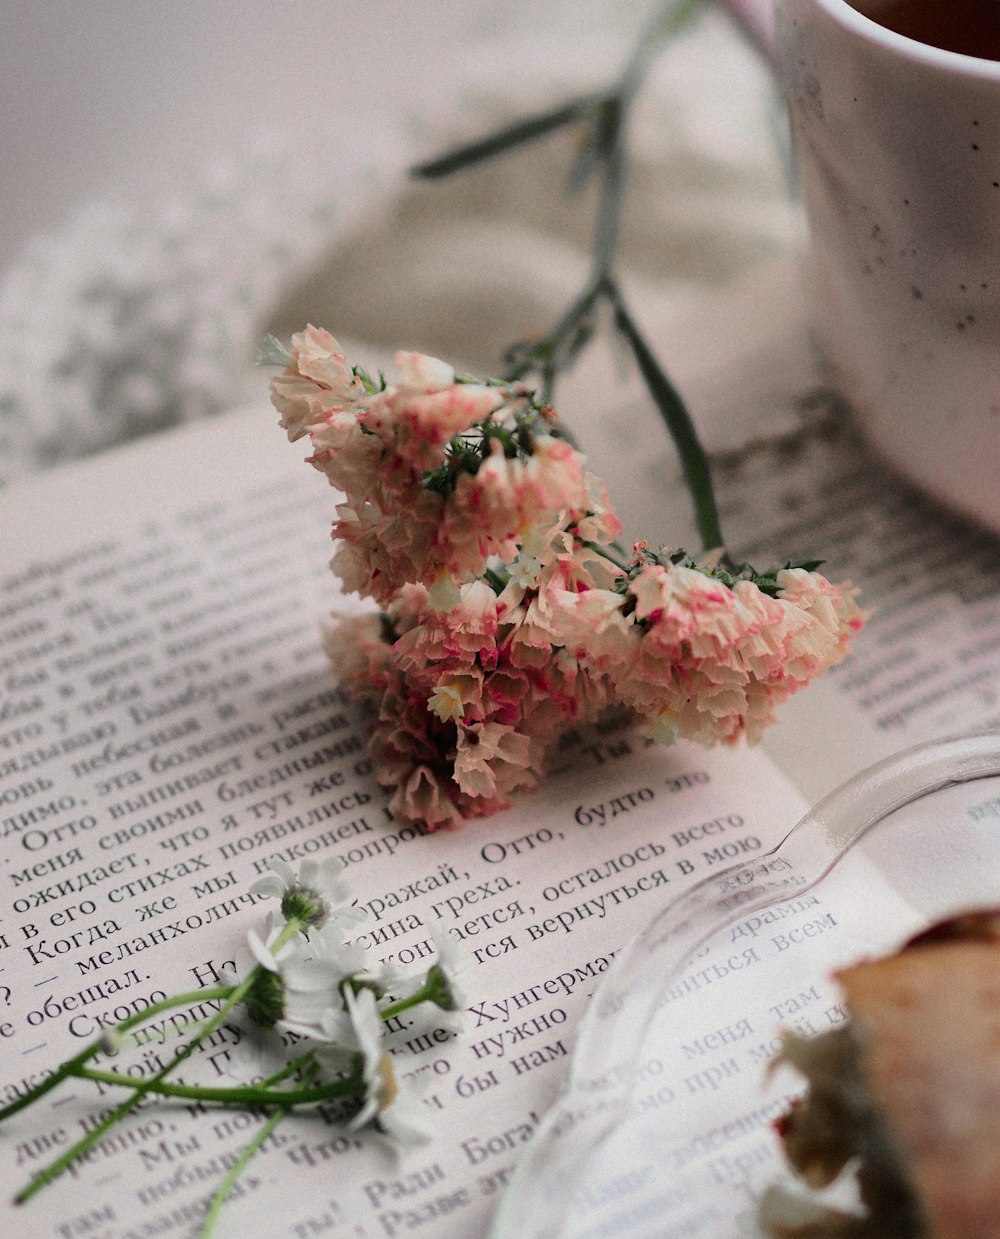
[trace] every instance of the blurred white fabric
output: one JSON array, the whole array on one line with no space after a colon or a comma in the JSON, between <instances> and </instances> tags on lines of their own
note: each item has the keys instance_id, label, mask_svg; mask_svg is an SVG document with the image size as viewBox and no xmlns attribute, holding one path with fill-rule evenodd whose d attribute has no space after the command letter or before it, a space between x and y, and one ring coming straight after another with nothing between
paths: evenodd
<instances>
[{"instance_id":1,"label":"blurred white fabric","mask_svg":"<svg viewBox=\"0 0 1000 1239\"><path fill-rule=\"evenodd\" d=\"M417 185L405 173L412 162L614 78L649 10L625 13L609 0L539 5L458 0L402 6L383 0L364 7L304 0L285 6L172 3L28 4L12 4L0 60L4 109L0 153L16 187L5 205L0 293L0 482L157 428L225 409L263 391L263 379L249 369L255 344L268 328L286 334L310 319L383 352L402 346L432 350L481 372L497 371L505 345L551 323L586 273L592 211L563 192L577 134L567 131L450 181ZM801 226L781 169L782 113L766 69L726 17L710 10L660 57L635 115L620 271L636 307L657 342L668 339L704 297L794 246Z\"/></svg>"}]
</instances>

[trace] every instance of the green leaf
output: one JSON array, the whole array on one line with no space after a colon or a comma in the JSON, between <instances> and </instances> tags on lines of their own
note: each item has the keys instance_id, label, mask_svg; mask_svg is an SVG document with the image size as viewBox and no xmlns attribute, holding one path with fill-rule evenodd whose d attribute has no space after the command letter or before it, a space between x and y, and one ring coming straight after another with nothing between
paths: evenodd
<instances>
[{"instance_id":1,"label":"green leaf","mask_svg":"<svg viewBox=\"0 0 1000 1239\"><path fill-rule=\"evenodd\" d=\"M358 365L353 365L352 370L353 375L360 380L365 390L369 395L376 394L386 389L387 383L384 373L380 370L378 373L378 380L373 379L364 368Z\"/></svg>"},{"instance_id":2,"label":"green leaf","mask_svg":"<svg viewBox=\"0 0 1000 1239\"><path fill-rule=\"evenodd\" d=\"M723 543L718 513L712 486L710 467L685 404L674 386L660 366L627 310L617 290L612 287L610 294L615 313L616 326L630 347L644 381L667 427L679 454L687 485L692 498L698 530L706 550L721 547Z\"/></svg>"},{"instance_id":3,"label":"green leaf","mask_svg":"<svg viewBox=\"0 0 1000 1239\"><path fill-rule=\"evenodd\" d=\"M413 176L428 179L442 177L494 157L516 147L538 139L556 130L591 115L604 99L602 94L586 96L554 109L515 123L474 142L456 148L436 158L417 165L410 170Z\"/></svg>"}]
</instances>

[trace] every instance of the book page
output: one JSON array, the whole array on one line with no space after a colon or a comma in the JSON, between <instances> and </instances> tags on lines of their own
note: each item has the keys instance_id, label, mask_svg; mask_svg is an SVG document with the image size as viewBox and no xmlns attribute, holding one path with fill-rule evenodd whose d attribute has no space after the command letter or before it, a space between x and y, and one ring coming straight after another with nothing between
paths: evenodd
<instances>
[{"instance_id":1,"label":"book page","mask_svg":"<svg viewBox=\"0 0 1000 1239\"><path fill-rule=\"evenodd\" d=\"M705 425L732 550L762 567L777 559L822 556L831 579L854 578L875 615L846 664L787 704L765 746L789 778L758 752L651 748L615 723L573 737L543 791L456 834L427 836L391 822L365 759L363 722L333 683L321 654L319 629L330 611L360 605L338 594L326 564L333 496L279 432L266 406L61 470L0 496L4 551L0 613L0 823L3 839L0 1007L5 1101L155 994L208 985L267 913L246 891L270 860L339 857L370 919L360 935L375 957L426 967L432 925L440 919L471 961L466 1032L400 1022L392 1042L399 1074L422 1086L433 1139L395 1155L377 1140L346 1134L322 1113L288 1119L267 1142L223 1216L222 1235L250 1225L274 1235L484 1235L515 1164L566 1078L579 1020L621 946L668 901L697 879L776 844L812 800L880 756L941 732L997 723L997 541L923 500L874 461L820 379L787 271L766 273L676 342L681 387L712 412ZM691 1149L691 1166L739 1185L747 1208L771 1111L746 1104L783 1020L819 1028L837 1005L811 947L821 926L850 959L870 939L849 931L836 907L804 901L787 923L730 943L692 966L686 1003L711 989L712 1003L691 1015L705 1031L675 1044L648 1084L684 1123L708 1096L725 1135ZM152 1103L25 1209L0 1212L14 1234L187 1235L261 1115ZM596 359L569 379L559 405L623 508L630 534L691 547L690 513L670 447L646 402L592 381ZM0 1130L0 1153L11 1192L83 1133L113 1097L69 1084ZM225 1026L198 1058L199 1080L224 1083L245 1054L238 1027ZM602 1199L628 1234L627 1181ZM691 1208L721 1208L700 1187ZM153 1070L155 1045L135 1070Z\"/></svg>"},{"instance_id":2,"label":"book page","mask_svg":"<svg viewBox=\"0 0 1000 1239\"><path fill-rule=\"evenodd\" d=\"M813 800L868 764L914 744L972 730L995 729L1000 723L1000 543L996 536L927 499L873 457L833 396L817 392L809 424L795 435L732 454L718 473L741 554L755 562L773 548L782 554L823 556L832 575L853 579L871 616L849 659L811 690L790 701L765 746ZM818 733L827 737L822 748L815 744Z\"/></svg>"},{"instance_id":3,"label":"book page","mask_svg":"<svg viewBox=\"0 0 1000 1239\"><path fill-rule=\"evenodd\" d=\"M952 733L997 728L1000 679L995 654L1000 637L1000 541L921 495L875 459L825 379L809 335L798 274L790 263L752 276L741 290L694 317L685 333L656 343L697 413L714 465L724 527L733 554L762 567L788 559L820 557L831 580L854 579L872 616L846 663L785 704L762 746L813 801L882 757ZM830 969L895 945L927 921L928 911L996 900L982 854L961 854L944 827L913 899L896 887L900 869L920 871L921 857L890 855L874 867L860 855L842 866L835 887L813 891L732 926L700 951L668 991L648 1000L616 970L601 997L615 1007L615 1026L644 1025L650 1000L657 1010L640 1042L602 1051L610 1039L597 1023L586 1027L572 1094L561 1100L520 1169L499 1234L516 1236L659 1236L667 1216L673 1233L734 1238L756 1233L756 1201L782 1171L771 1123L802 1084L783 1073L765 1088L783 1028L811 1035L835 1027L845 1016ZM584 421L581 437L622 496L629 529L676 546L695 540L679 469L648 400L636 391L629 400L604 399L597 414ZM596 371L584 362L563 407L588 412L584 392L602 390ZM987 803L955 811L956 823L996 811ZM985 873L975 897L963 877ZM948 876L956 889L926 899ZM601 1106L615 1115L614 1127L602 1129ZM544 1189L553 1181L564 1185L560 1202ZM630 1080L627 1098L616 1091L620 1079ZM978 847L993 849L988 827Z\"/></svg>"},{"instance_id":4,"label":"book page","mask_svg":"<svg viewBox=\"0 0 1000 1239\"><path fill-rule=\"evenodd\" d=\"M51 473L0 496L4 551L0 597L0 1023L3 1101L11 1101L110 1025L171 993L213 985L224 962L244 957L245 933L260 928L269 907L247 891L272 860L338 859L368 917L356 936L375 958L426 969L436 923L460 945L469 961L467 1029L457 1034L407 1015L394 1021L391 1044L399 1077L422 1088L431 1141L396 1151L365 1133L346 1133L325 1110L289 1118L268 1138L223 1214L219 1235L454 1236L484 1235L515 1160L564 1080L579 1017L619 948L673 895L705 874L772 847L803 813L805 802L760 752L651 747L616 721L570 737L555 775L511 810L453 833L429 834L391 821L365 752L363 721L329 676L319 633L329 611L360 605L338 594L326 564L333 495L263 406ZM194 1233L212 1194L264 1115L153 1100L99 1141L83 1160L20 1210L0 1204L5 1234L113 1239ZM0 1129L0 1157L8 1196L87 1131L117 1098L109 1087L71 1080ZM181 1073L188 1082L229 1083L247 1058L244 1031L227 1022ZM135 1075L153 1073L173 1043L153 1038L128 1059Z\"/></svg>"},{"instance_id":5,"label":"book page","mask_svg":"<svg viewBox=\"0 0 1000 1239\"><path fill-rule=\"evenodd\" d=\"M690 1239L747 1239L761 1235L758 1206L769 1186L792 1179L773 1125L803 1091L802 1075L775 1062L787 1033L812 1038L835 1030L850 1016L836 980L839 968L894 952L913 934L942 917L995 903L1000 857L997 812L996 738L979 737L974 750L989 755L991 766L938 768L934 794L920 795L910 760L893 763L893 776L845 794L817 809L774 852L713 876L664 910L620 953L583 1019L569 1083L527 1149L505 1200L496 1239L588 1239L615 1236L643 1239L682 1235ZM842 1202L859 1199L853 1165L838 1186ZM876 1026L891 1041L892 1020Z\"/></svg>"},{"instance_id":6,"label":"book page","mask_svg":"<svg viewBox=\"0 0 1000 1239\"><path fill-rule=\"evenodd\" d=\"M654 925L634 946L596 1000L612 1014L590 1013L574 1063L573 1092L560 1100L520 1166L502 1215L498 1239L628 1237L689 1236L693 1239L748 1239L761 1233L755 1221L757 1203L768 1184L786 1177L772 1123L791 1106L803 1083L790 1072L768 1074L786 1030L814 1037L841 1024L846 1015L831 969L894 944L926 922L863 858L849 857L832 888L805 889L806 876L780 856L764 861L773 879L787 884L786 900L742 918L709 939L678 974L671 975L673 937L684 933L684 923ZM557 1196L547 1189L555 1181L563 1188Z\"/></svg>"}]
</instances>

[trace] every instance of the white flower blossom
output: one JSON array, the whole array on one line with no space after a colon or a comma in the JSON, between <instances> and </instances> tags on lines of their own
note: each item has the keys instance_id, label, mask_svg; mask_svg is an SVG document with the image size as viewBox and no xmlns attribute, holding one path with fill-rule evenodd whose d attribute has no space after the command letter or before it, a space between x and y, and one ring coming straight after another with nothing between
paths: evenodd
<instances>
[{"instance_id":1,"label":"white flower blossom","mask_svg":"<svg viewBox=\"0 0 1000 1239\"><path fill-rule=\"evenodd\" d=\"M385 1050L383 1043L384 1025L378 1013L374 997L370 990L363 989L355 993L349 990L344 996L357 1044L357 1050L362 1056L362 1072L365 1094L361 1107L349 1123L350 1129L355 1130L374 1122L378 1131L402 1141L417 1142L424 1138L423 1124L420 1120L420 1104L418 1099L401 1091L394 1072L391 1057Z\"/></svg>"},{"instance_id":2,"label":"white flower blossom","mask_svg":"<svg viewBox=\"0 0 1000 1239\"><path fill-rule=\"evenodd\" d=\"M428 1001L437 1008L433 1013L437 1025L454 1032L464 1025L464 1014L469 1005L465 984L469 969L468 958L441 922L430 926L431 935L436 947L437 959L428 974L428 979L437 982L438 992Z\"/></svg>"},{"instance_id":3,"label":"white flower blossom","mask_svg":"<svg viewBox=\"0 0 1000 1239\"><path fill-rule=\"evenodd\" d=\"M287 863L279 859L272 859L269 863L272 872L258 879L250 888L250 893L262 897L275 897L280 899L282 913L286 919L299 919L304 925L317 927L332 921L346 929L358 924L366 915L362 909L352 906L349 885L340 877L345 865L340 858L331 858L322 862L303 860L297 875Z\"/></svg>"},{"instance_id":4,"label":"white flower blossom","mask_svg":"<svg viewBox=\"0 0 1000 1239\"><path fill-rule=\"evenodd\" d=\"M225 1075L244 1086L258 1083L273 1072L274 1064L283 1062L287 1048L276 1026L262 1027L249 1020L238 1024L239 1040L226 1046L221 1059L222 1069Z\"/></svg>"},{"instance_id":5,"label":"white flower blossom","mask_svg":"<svg viewBox=\"0 0 1000 1239\"><path fill-rule=\"evenodd\" d=\"M266 935L263 939L252 928L247 935L247 944L254 961L271 973L276 974L280 972L280 962L290 954L295 948L294 940L287 940L275 951L275 944L285 927L271 912L268 917Z\"/></svg>"},{"instance_id":6,"label":"white flower blossom","mask_svg":"<svg viewBox=\"0 0 1000 1239\"><path fill-rule=\"evenodd\" d=\"M396 1083L391 1061L383 1046L384 1025L378 1013L373 993L366 989L355 992L349 987L345 990L344 998L353 1046L340 1045L333 1048L334 1054L324 1047L317 1047L316 1056L321 1068L328 1072L332 1068L338 1075L343 1069L342 1056L337 1052L344 1048L351 1048L354 1053L361 1056L361 1072L364 1089L364 1096L361 1106L349 1123L350 1129L357 1130L376 1118L381 1110L392 1103L396 1092Z\"/></svg>"},{"instance_id":7,"label":"white flower blossom","mask_svg":"<svg viewBox=\"0 0 1000 1239\"><path fill-rule=\"evenodd\" d=\"M357 942L345 941L337 926L329 924L309 938L309 947L315 959L337 969L342 980L349 978L359 987L373 988L377 996L394 988L405 973L395 964L379 964L373 961L369 952Z\"/></svg>"},{"instance_id":8,"label":"white flower blossom","mask_svg":"<svg viewBox=\"0 0 1000 1239\"><path fill-rule=\"evenodd\" d=\"M429 1087L430 1080L425 1076L419 1079L416 1088L409 1084L397 1092L390 1105L381 1110L378 1117L378 1129L396 1145L407 1144L415 1145L428 1142L430 1138L428 1111L421 1094Z\"/></svg>"},{"instance_id":9,"label":"white flower blossom","mask_svg":"<svg viewBox=\"0 0 1000 1239\"><path fill-rule=\"evenodd\" d=\"M393 1103L397 1086L392 1062L382 1044L384 1026L379 1017L374 995L371 990L347 991L344 996L358 1050L362 1057L362 1077L364 1081L364 1103L349 1125L353 1131L371 1122L380 1111Z\"/></svg>"},{"instance_id":10,"label":"white flower blossom","mask_svg":"<svg viewBox=\"0 0 1000 1239\"><path fill-rule=\"evenodd\" d=\"M279 1022L281 1027L301 1035L333 1042L349 1033L349 1022L343 1008L340 985L344 978L343 972L331 961L309 957L297 956L284 963L281 969L284 1005L283 1013Z\"/></svg>"},{"instance_id":11,"label":"white flower blossom","mask_svg":"<svg viewBox=\"0 0 1000 1239\"><path fill-rule=\"evenodd\" d=\"M443 922L437 922L431 926L431 934L437 954L437 966L448 978L453 999L455 1006L467 1006L468 1002L464 987L464 981L468 975L470 966L468 957L447 929Z\"/></svg>"},{"instance_id":12,"label":"white flower blossom","mask_svg":"<svg viewBox=\"0 0 1000 1239\"><path fill-rule=\"evenodd\" d=\"M276 947L279 937L286 932L286 925L278 915L270 913L263 938L254 928L246 934L251 967L256 964L260 969L243 1001L253 1024L270 1028L276 1025L304 1035L316 1035L316 1030L326 1028L330 1037L338 1034L334 1016L341 1008L338 986L343 978L343 972L328 962L315 960L310 941L297 933ZM219 973L224 984L240 984L239 969L227 964ZM323 1018L328 1010L332 1013L330 1018Z\"/></svg>"}]
</instances>

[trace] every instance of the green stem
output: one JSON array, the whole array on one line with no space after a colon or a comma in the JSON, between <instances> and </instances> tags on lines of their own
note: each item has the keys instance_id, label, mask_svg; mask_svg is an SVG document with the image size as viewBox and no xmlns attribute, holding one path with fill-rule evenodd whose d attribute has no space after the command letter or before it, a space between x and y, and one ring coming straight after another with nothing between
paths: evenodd
<instances>
[{"instance_id":1,"label":"green stem","mask_svg":"<svg viewBox=\"0 0 1000 1239\"><path fill-rule=\"evenodd\" d=\"M200 1234L200 1239L209 1239L221 1213L222 1208L247 1164L259 1150L266 1139L289 1113L290 1107L286 1104L279 1107L245 1148L229 1171L213 1198L203 1224ZM306 1084L311 1083L319 1069L314 1060L306 1070Z\"/></svg>"},{"instance_id":2,"label":"green stem","mask_svg":"<svg viewBox=\"0 0 1000 1239\"><path fill-rule=\"evenodd\" d=\"M604 100L602 94L592 94L575 99L548 112L530 117L412 168L410 174L423 178L436 178L446 176L497 156L525 143L534 141L556 130L591 116Z\"/></svg>"},{"instance_id":3,"label":"green stem","mask_svg":"<svg viewBox=\"0 0 1000 1239\"><path fill-rule=\"evenodd\" d=\"M593 308L603 291L604 283L602 279L591 281L544 337L531 347L522 359L506 370L503 376L505 381L512 382L524 377L537 367L540 362L548 362L557 356L560 348L572 335L581 322Z\"/></svg>"},{"instance_id":4,"label":"green stem","mask_svg":"<svg viewBox=\"0 0 1000 1239\"><path fill-rule=\"evenodd\" d=\"M628 97L636 93L664 43L692 20L701 6L702 0L666 0L665 4L656 12L634 45L633 51L619 79L618 91L622 95Z\"/></svg>"},{"instance_id":5,"label":"green stem","mask_svg":"<svg viewBox=\"0 0 1000 1239\"><path fill-rule=\"evenodd\" d=\"M140 1090L162 1096L243 1106L258 1105L264 1106L277 1105L293 1107L315 1104L350 1094L355 1087L354 1081L343 1080L319 1087L276 1090L267 1087L279 1077L256 1085L208 1086L173 1084L162 1080L148 1083L122 1074L83 1067L77 1074L81 1078L100 1083ZM278 1073L283 1077L289 1073Z\"/></svg>"},{"instance_id":6,"label":"green stem","mask_svg":"<svg viewBox=\"0 0 1000 1239\"><path fill-rule=\"evenodd\" d=\"M494 569L487 567L483 574L484 578L493 590L498 596L502 593L508 582L508 578L495 571Z\"/></svg>"},{"instance_id":7,"label":"green stem","mask_svg":"<svg viewBox=\"0 0 1000 1239\"><path fill-rule=\"evenodd\" d=\"M205 1022L191 1040L182 1047L170 1062L148 1080L139 1082L132 1095L110 1112L96 1127L47 1166L13 1198L16 1204L24 1203L60 1174L63 1170L102 1138L104 1134L135 1108L167 1075L189 1058L196 1048L220 1026L236 1004L241 1001L251 987L261 970L259 965L236 987L223 987L210 991L202 991L194 996L193 1001L204 1001L209 997L222 997L222 1004L219 1011ZM296 918L287 922L271 948L276 951L301 930L301 924ZM118 1025L118 1031L125 1031L137 1021L133 1018ZM152 1012L151 1008L140 1014L147 1018ZM178 1005L176 1000L167 999L169 1006Z\"/></svg>"},{"instance_id":8,"label":"green stem","mask_svg":"<svg viewBox=\"0 0 1000 1239\"><path fill-rule=\"evenodd\" d=\"M542 402L551 402L557 377L570 364L589 336L588 320L599 301L606 298L614 308L618 329L628 342L644 380L677 447L705 550L724 545L708 464L684 404L626 310L613 275L619 240L625 184L627 124L632 103L664 43L693 19L703 0L664 0L639 37L613 88L568 104L494 134L417 170L423 175L443 175L553 131L574 120L589 119L592 129L589 144L578 168L578 180L588 178L594 168L601 168L591 276L586 286L549 331L510 365L503 378L512 382L534 372L540 376Z\"/></svg>"},{"instance_id":9,"label":"green stem","mask_svg":"<svg viewBox=\"0 0 1000 1239\"><path fill-rule=\"evenodd\" d=\"M23 1096L0 1110L0 1122L32 1104L60 1084L63 1080L80 1074L78 1068L104 1049L103 1041L97 1041L87 1047L76 1056L62 1064L57 1070ZM172 997L160 1001L124 1021L116 1027L118 1032L126 1032L146 1022L161 1012L180 1006L189 1006L196 1003L226 997L232 992L232 987L215 987Z\"/></svg>"},{"instance_id":10,"label":"green stem","mask_svg":"<svg viewBox=\"0 0 1000 1239\"><path fill-rule=\"evenodd\" d=\"M679 454L687 486L691 494L697 526L705 551L722 547L724 542L712 483L710 465L686 406L672 383L662 369L629 313L617 288L612 287L609 293L615 312L617 326L632 351L641 374L670 433Z\"/></svg>"},{"instance_id":11,"label":"green stem","mask_svg":"<svg viewBox=\"0 0 1000 1239\"><path fill-rule=\"evenodd\" d=\"M582 540L582 545L593 551L607 560L623 572L628 572L628 564L620 560L612 551L609 547L598 544L588 540Z\"/></svg>"},{"instance_id":12,"label":"green stem","mask_svg":"<svg viewBox=\"0 0 1000 1239\"><path fill-rule=\"evenodd\" d=\"M259 1131L243 1150L237 1160L231 1168L213 1197L200 1231L200 1239L209 1239L216 1226L223 1207L244 1169L279 1123L287 1116L290 1107L284 1106L277 1109L264 1123Z\"/></svg>"},{"instance_id":13,"label":"green stem","mask_svg":"<svg viewBox=\"0 0 1000 1239\"><path fill-rule=\"evenodd\" d=\"M64 1063L25 1095L4 1107L0 1112L0 1121L9 1117L38 1100L65 1080L77 1074L80 1067L92 1057L101 1051L100 1043L87 1047L78 1055Z\"/></svg>"},{"instance_id":14,"label":"green stem","mask_svg":"<svg viewBox=\"0 0 1000 1239\"><path fill-rule=\"evenodd\" d=\"M258 1087L268 1088L301 1070L304 1070L314 1062L311 1050L298 1058L290 1061L282 1069L258 1083Z\"/></svg>"},{"instance_id":15,"label":"green stem","mask_svg":"<svg viewBox=\"0 0 1000 1239\"><path fill-rule=\"evenodd\" d=\"M408 997L397 1001L382 1009L379 1013L381 1019L385 1021L429 999L431 995L438 992L437 984L428 983Z\"/></svg>"},{"instance_id":16,"label":"green stem","mask_svg":"<svg viewBox=\"0 0 1000 1239\"><path fill-rule=\"evenodd\" d=\"M608 135L602 139L605 144L604 169L601 181L595 234L592 279L594 284L601 284L611 273L620 234L622 204L624 196L625 152L624 133L630 99L620 93L606 105L604 122Z\"/></svg>"}]
</instances>

